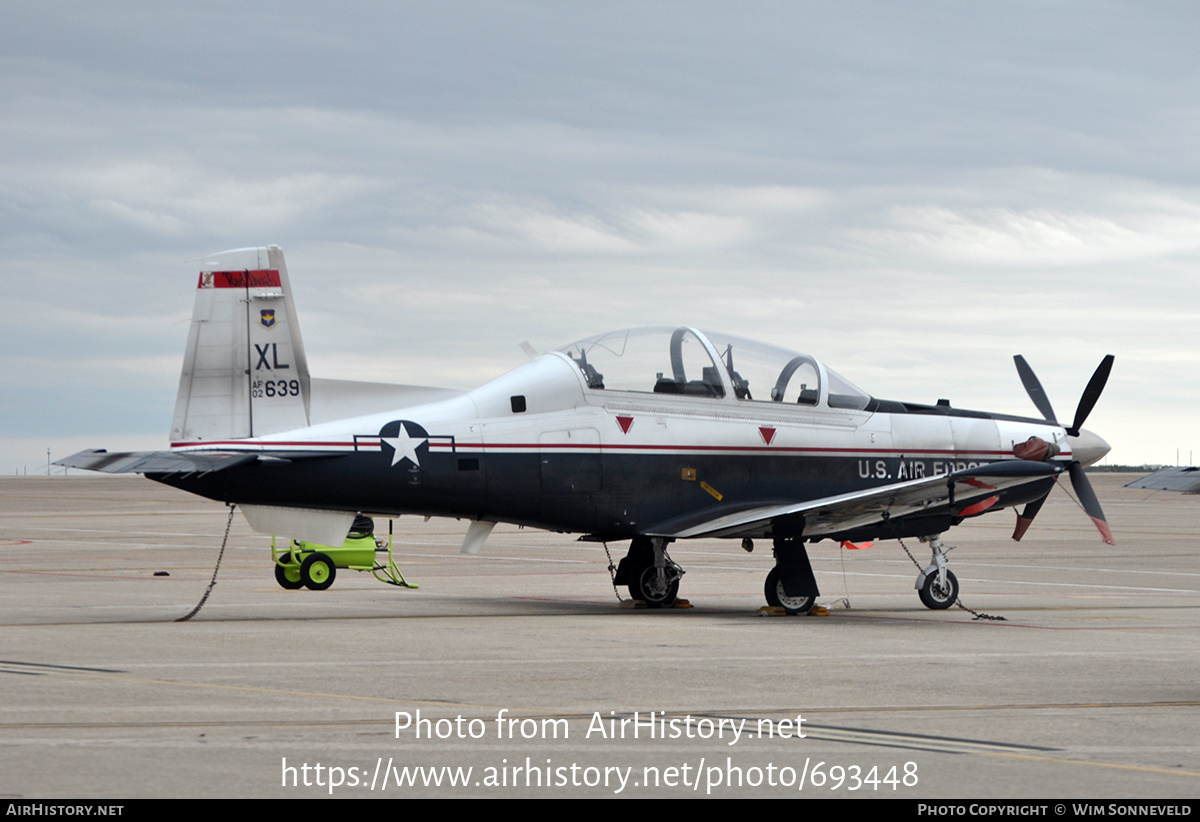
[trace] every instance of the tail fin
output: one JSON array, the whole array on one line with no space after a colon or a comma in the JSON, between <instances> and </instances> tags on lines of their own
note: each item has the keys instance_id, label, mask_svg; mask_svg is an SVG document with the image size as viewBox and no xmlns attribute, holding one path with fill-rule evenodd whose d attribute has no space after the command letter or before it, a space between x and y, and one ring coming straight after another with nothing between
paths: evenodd
<instances>
[{"instance_id":1,"label":"tail fin","mask_svg":"<svg viewBox=\"0 0 1200 822\"><path fill-rule=\"evenodd\" d=\"M310 379L282 250L275 246L225 251L205 260L200 271L192 320L171 430L172 443L188 443L246 438L305 427L309 424Z\"/></svg>"}]
</instances>

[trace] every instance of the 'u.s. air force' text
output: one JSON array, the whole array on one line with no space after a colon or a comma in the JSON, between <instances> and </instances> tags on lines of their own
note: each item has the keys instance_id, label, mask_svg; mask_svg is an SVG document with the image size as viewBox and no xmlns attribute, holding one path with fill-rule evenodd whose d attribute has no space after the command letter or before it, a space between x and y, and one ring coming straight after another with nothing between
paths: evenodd
<instances>
[{"instance_id":1,"label":"'u.s. air force' text","mask_svg":"<svg viewBox=\"0 0 1200 822\"><path fill-rule=\"evenodd\" d=\"M856 461L859 478L892 479L900 480L919 479L929 476L941 476L967 469L978 467L985 464L978 461L954 460L887 459L876 460L861 460Z\"/></svg>"}]
</instances>

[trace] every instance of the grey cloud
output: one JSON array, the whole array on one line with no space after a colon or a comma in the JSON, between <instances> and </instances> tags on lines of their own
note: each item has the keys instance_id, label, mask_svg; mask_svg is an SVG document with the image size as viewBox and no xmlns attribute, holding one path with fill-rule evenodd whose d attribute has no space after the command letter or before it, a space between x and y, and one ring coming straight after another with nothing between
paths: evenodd
<instances>
[{"instance_id":1,"label":"grey cloud","mask_svg":"<svg viewBox=\"0 0 1200 822\"><path fill-rule=\"evenodd\" d=\"M962 403L1030 413L1008 357L1023 349L1060 405L1069 405L1103 352L1119 355L1112 386L1095 414L1119 459L1168 459L1181 426L1143 427L1132 403L1118 398L1136 393L1159 414L1190 417L1196 384L1179 376L1197 347L1198 84L1197 17L1189 4L1023 3L988 6L954 3L614 3L196 4L174 7L129 2L9 4L0 38L0 221L0 382L6 455L27 451L32 437L148 435L166 430L198 258L217 249L274 242L286 248L310 356L319 374L469 384L520 362L523 338L544 349L610 327L674 321L708 325L813 351L870 391L901 398L946 392Z\"/></svg>"}]
</instances>

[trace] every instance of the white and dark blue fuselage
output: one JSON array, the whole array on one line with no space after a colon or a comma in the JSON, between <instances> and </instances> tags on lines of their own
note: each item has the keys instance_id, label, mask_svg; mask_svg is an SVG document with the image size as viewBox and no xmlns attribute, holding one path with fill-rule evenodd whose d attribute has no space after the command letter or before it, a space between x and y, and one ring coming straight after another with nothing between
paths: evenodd
<instances>
[{"instance_id":1,"label":"white and dark blue fuselage","mask_svg":"<svg viewBox=\"0 0 1200 822\"><path fill-rule=\"evenodd\" d=\"M943 406L919 406L865 399L861 407L830 407L829 378L815 380L817 394L804 403L739 398L727 367L709 368L710 390L662 391L662 379L648 374L644 391L594 386L569 350L544 355L475 390L442 401L250 439L176 444L175 451L263 452L274 457L206 476L151 475L155 478L210 497L250 504L442 516L511 523L615 539L656 533L673 524L704 521L743 510L819 499L943 475L1015 457L1012 448L1034 436L1058 445L1057 459L1065 464L1075 458L1063 429L1045 421L972 412ZM886 525L853 527L845 533L796 534L815 539L938 533L964 515L945 506ZM1042 497L1051 479L1007 490L986 511ZM770 520L736 535L773 536ZM809 358L817 377L828 373L822 364ZM688 337L707 343L707 335L688 329Z\"/></svg>"}]
</instances>

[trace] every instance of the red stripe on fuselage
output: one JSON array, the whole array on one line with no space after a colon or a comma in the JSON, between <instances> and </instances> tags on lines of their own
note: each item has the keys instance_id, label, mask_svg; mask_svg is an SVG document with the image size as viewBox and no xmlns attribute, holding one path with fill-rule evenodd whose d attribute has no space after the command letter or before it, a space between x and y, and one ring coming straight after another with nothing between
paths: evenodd
<instances>
[{"instance_id":1,"label":"red stripe on fuselage","mask_svg":"<svg viewBox=\"0 0 1200 822\"><path fill-rule=\"evenodd\" d=\"M824 447L715 446L695 445L658 445L571 443L502 443L458 442L454 444L435 440L431 435L429 445L431 450L482 451L522 450L531 451L561 450L566 451L645 451L683 453L746 452L765 453L868 455L915 458L931 455L953 457L958 459L981 458L1013 458L1009 451L958 451L946 449L879 449ZM198 450L231 450L226 446L239 446L248 450L268 450L272 448L300 447L317 449L324 448L354 448L357 443L329 441L270 441L231 440L221 441L171 443L171 448L188 448ZM373 449L379 447L378 441L360 441L356 445Z\"/></svg>"},{"instance_id":2,"label":"red stripe on fuselage","mask_svg":"<svg viewBox=\"0 0 1200 822\"><path fill-rule=\"evenodd\" d=\"M357 443L349 442L321 441L317 442L291 441L269 441L231 440L229 441L207 441L203 443L189 442L171 443L170 447L174 449L186 448L198 451L213 450L245 450L254 452L279 447L304 447L317 449L324 448L354 448ZM359 442L358 447L379 448L379 442ZM222 446L239 446L239 448L227 448Z\"/></svg>"},{"instance_id":3,"label":"red stripe on fuselage","mask_svg":"<svg viewBox=\"0 0 1200 822\"><path fill-rule=\"evenodd\" d=\"M458 443L458 450L498 450L503 449L605 451L630 450L680 452L737 452L788 453L865 454L900 457L911 457L921 455L945 455L965 458L969 455L993 457L1011 457L1011 451L1001 451L937 449L880 449L843 447L774 447L745 445L684 445L564 443L514 443L486 442L482 443Z\"/></svg>"}]
</instances>

